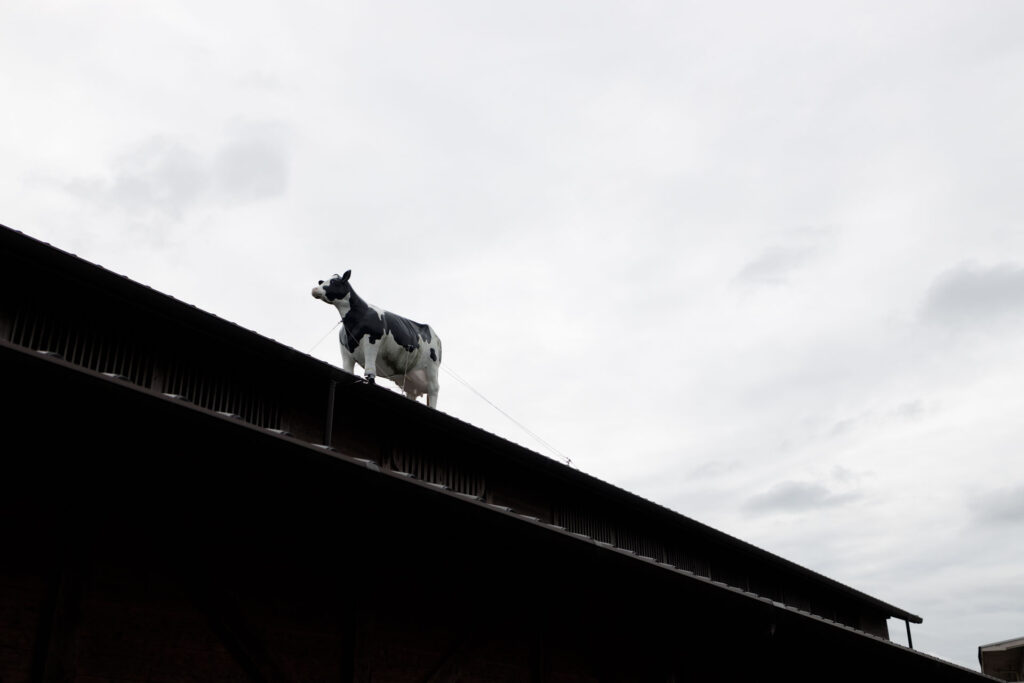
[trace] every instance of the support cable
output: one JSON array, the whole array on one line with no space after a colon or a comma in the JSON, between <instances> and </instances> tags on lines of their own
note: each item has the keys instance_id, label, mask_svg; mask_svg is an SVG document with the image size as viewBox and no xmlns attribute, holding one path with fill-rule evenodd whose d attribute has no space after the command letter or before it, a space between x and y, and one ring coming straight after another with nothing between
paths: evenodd
<instances>
[{"instance_id":1,"label":"support cable","mask_svg":"<svg viewBox=\"0 0 1024 683\"><path fill-rule=\"evenodd\" d=\"M517 420L481 393L466 380L453 370L446 366L440 366L444 371L501 414L546 448L571 467L575 467L572 460L521 422ZM339 320L313 345L307 353L309 356L343 321ZM404 391L404 382L402 387Z\"/></svg>"},{"instance_id":2,"label":"support cable","mask_svg":"<svg viewBox=\"0 0 1024 683\"><path fill-rule=\"evenodd\" d=\"M339 321L332 326L306 353L309 355L334 331L343 321L343 319L339 319Z\"/></svg>"},{"instance_id":3,"label":"support cable","mask_svg":"<svg viewBox=\"0 0 1024 683\"><path fill-rule=\"evenodd\" d=\"M445 366L441 366L447 373L512 422L529 435L563 460L570 466L574 466L572 460L557 449L493 402L485 396L454 371Z\"/></svg>"}]
</instances>

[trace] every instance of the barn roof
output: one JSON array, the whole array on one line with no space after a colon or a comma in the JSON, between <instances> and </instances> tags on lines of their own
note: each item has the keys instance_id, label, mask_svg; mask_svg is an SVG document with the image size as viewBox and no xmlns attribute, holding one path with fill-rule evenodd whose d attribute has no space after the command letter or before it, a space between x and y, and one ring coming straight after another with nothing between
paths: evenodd
<instances>
[{"instance_id":1,"label":"barn roof","mask_svg":"<svg viewBox=\"0 0 1024 683\"><path fill-rule=\"evenodd\" d=\"M444 413L432 410L380 387L363 384L340 369L287 346L6 227L0 225L0 282L9 296L0 311L0 344L10 353L50 351L41 359L69 371L86 372L79 364L25 338L15 340L17 316L38 303L23 280L30 275L35 282L56 276L84 284L107 297L109 306L126 306L133 324L173 324L197 333L214 346L261 359L260 367L267 375L312 378L332 381L331 399L368 411L386 412L391 418L426 427L449 443L476 450L489 461L485 465L510 481L541 482L558 496L566 492L600 501L613 525L618 518L634 518L641 533L657 526L666 534L693 539L695 544L712 548L725 574L672 562L670 556L648 556L642 546L610 542L596 533L580 533L558 519L535 512L522 485L513 505L435 485L395 467L383 467L353 449L317 447L331 440L330 417L325 433L320 425L304 424L313 418L301 417L283 429L263 413L240 416L182 401L182 394L152 385L153 377L128 377L129 372L99 372L108 381L145 395L238 422L240 427L263 430L266 439L288 441L305 449L316 449L329 458L388 477L398 477L412 486L427 486L490 514L504 515L574 543L586 543L678 575L682 580L703 582L709 589L727 591L842 628L851 628L849 621L823 618L821 605L795 603L783 595L755 588L750 577L733 581L726 576L742 563L751 575L772 574L790 583L814 587L825 600L842 599L884 616L921 624L919 616L724 533L695 520ZM319 404L306 412L321 410Z\"/></svg>"}]
</instances>

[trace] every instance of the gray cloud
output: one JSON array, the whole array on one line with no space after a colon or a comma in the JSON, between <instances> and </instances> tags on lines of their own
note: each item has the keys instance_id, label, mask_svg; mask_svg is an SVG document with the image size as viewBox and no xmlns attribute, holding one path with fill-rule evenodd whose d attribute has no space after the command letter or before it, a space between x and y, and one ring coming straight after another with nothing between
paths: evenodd
<instances>
[{"instance_id":1,"label":"gray cloud","mask_svg":"<svg viewBox=\"0 0 1024 683\"><path fill-rule=\"evenodd\" d=\"M838 482L845 484L850 484L858 482L865 476L870 476L870 472L859 471L855 471L845 467L838 465L832 468L831 474L832 478Z\"/></svg>"},{"instance_id":2,"label":"gray cloud","mask_svg":"<svg viewBox=\"0 0 1024 683\"><path fill-rule=\"evenodd\" d=\"M807 263L816 254L816 249L809 247L781 247L775 246L764 250L760 255L745 265L735 276L736 281L745 284L786 284L792 273Z\"/></svg>"},{"instance_id":3,"label":"gray cloud","mask_svg":"<svg viewBox=\"0 0 1024 683\"><path fill-rule=\"evenodd\" d=\"M153 137L117 157L111 164L110 179L93 178L75 179L66 185L66 189L78 196L108 205L122 208L133 213L152 211L163 213L178 220L186 210L197 201L208 185L208 176L200 156L178 141L164 137Z\"/></svg>"},{"instance_id":4,"label":"gray cloud","mask_svg":"<svg viewBox=\"0 0 1024 683\"><path fill-rule=\"evenodd\" d=\"M904 401L893 408L882 411L866 411L858 415L847 417L831 422L830 426L822 432L822 436L829 438L836 438L848 436L867 429L880 428L886 423L897 422L911 422L925 418L934 412L935 408L919 398L914 400Z\"/></svg>"},{"instance_id":5,"label":"gray cloud","mask_svg":"<svg viewBox=\"0 0 1024 683\"><path fill-rule=\"evenodd\" d=\"M978 585L963 587L948 609L957 609L957 603L961 604L958 610L960 616L981 614L986 615L994 615L1002 613L1009 613L1015 616L1024 608L1024 583L1012 578L997 581L994 585ZM962 606L965 599L969 599L969 606Z\"/></svg>"},{"instance_id":6,"label":"gray cloud","mask_svg":"<svg viewBox=\"0 0 1024 683\"><path fill-rule=\"evenodd\" d=\"M891 413L895 416L907 420L916 420L926 415L931 410L922 399L915 399L901 404Z\"/></svg>"},{"instance_id":7,"label":"gray cloud","mask_svg":"<svg viewBox=\"0 0 1024 683\"><path fill-rule=\"evenodd\" d=\"M734 472L739 468L741 463L735 460L725 461L716 461L707 462L692 469L688 475L691 478L711 478L724 476Z\"/></svg>"},{"instance_id":8,"label":"gray cloud","mask_svg":"<svg viewBox=\"0 0 1024 683\"><path fill-rule=\"evenodd\" d=\"M981 325L999 321L1024 319L1024 267L1010 263L1006 263L986 268L965 264L947 271L936 278L927 294L923 309L923 315L926 320L944 325L959 326Z\"/></svg>"},{"instance_id":9,"label":"gray cloud","mask_svg":"<svg viewBox=\"0 0 1024 683\"><path fill-rule=\"evenodd\" d=\"M1024 524L1024 484L1014 487L994 490L976 497L971 501L970 506L973 513L975 522L981 524Z\"/></svg>"},{"instance_id":10,"label":"gray cloud","mask_svg":"<svg viewBox=\"0 0 1024 683\"><path fill-rule=\"evenodd\" d=\"M218 187L227 198L243 201L256 200L281 195L286 191L288 180L288 167L284 149L271 141L259 139L234 141L223 147L217 155L214 165L214 169Z\"/></svg>"},{"instance_id":11,"label":"gray cloud","mask_svg":"<svg viewBox=\"0 0 1024 683\"><path fill-rule=\"evenodd\" d=\"M286 148L276 139L256 136L240 137L223 144L212 154L202 154L178 139L166 136L154 136L134 146L112 160L108 177L77 178L63 185L66 190L79 197L109 208L117 208L133 214L160 214L176 221L181 220L188 211L201 204L240 204L283 195L288 189L288 161Z\"/></svg>"},{"instance_id":12,"label":"gray cloud","mask_svg":"<svg viewBox=\"0 0 1024 683\"><path fill-rule=\"evenodd\" d=\"M767 512L799 512L842 505L861 497L858 493L835 494L823 485L805 482L788 481L777 484L764 493L752 497L743 506L747 513Z\"/></svg>"},{"instance_id":13,"label":"gray cloud","mask_svg":"<svg viewBox=\"0 0 1024 683\"><path fill-rule=\"evenodd\" d=\"M828 431L828 436L834 438L843 436L854 432L864 421L863 417L849 418L840 420L834 423Z\"/></svg>"}]
</instances>

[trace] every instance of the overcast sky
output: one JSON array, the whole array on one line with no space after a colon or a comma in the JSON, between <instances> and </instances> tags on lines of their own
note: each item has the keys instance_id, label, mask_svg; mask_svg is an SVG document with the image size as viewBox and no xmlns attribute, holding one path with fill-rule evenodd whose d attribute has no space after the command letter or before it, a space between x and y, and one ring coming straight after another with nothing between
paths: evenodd
<instances>
[{"instance_id":1,"label":"overcast sky","mask_svg":"<svg viewBox=\"0 0 1024 683\"><path fill-rule=\"evenodd\" d=\"M1024 2L957 2L412 2L170 2L3 0L0 14L0 222L302 351L309 351L337 320L337 312L308 294L317 279L352 268L352 285L366 300L436 328L448 367L575 462L576 467L922 616L913 644L942 658L977 669L977 645L1024 635ZM551 452L443 372L439 409L536 450ZM334 335L312 354L340 366ZM895 641L905 642L902 622L890 622Z\"/></svg>"}]
</instances>

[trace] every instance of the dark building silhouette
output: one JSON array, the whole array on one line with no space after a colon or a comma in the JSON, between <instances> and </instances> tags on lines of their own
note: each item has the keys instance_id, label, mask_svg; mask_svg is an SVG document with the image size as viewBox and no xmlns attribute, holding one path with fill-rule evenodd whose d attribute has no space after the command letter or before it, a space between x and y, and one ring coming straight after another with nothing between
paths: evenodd
<instances>
[{"instance_id":1,"label":"dark building silhouette","mask_svg":"<svg viewBox=\"0 0 1024 683\"><path fill-rule=\"evenodd\" d=\"M527 681L531 682L810 680L986 680L984 676L888 641L887 618L920 623L919 617L418 403L23 235L0 225L0 374L4 399L0 489L0 681L154 682L173 681Z\"/></svg>"}]
</instances>

